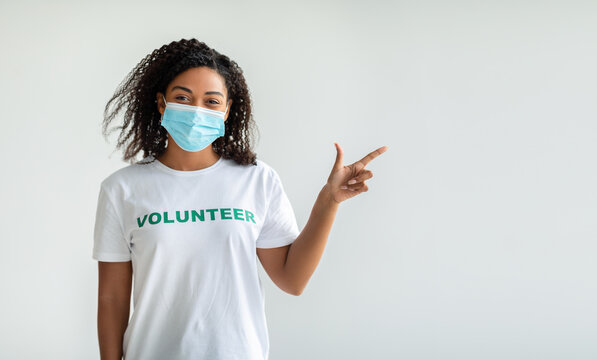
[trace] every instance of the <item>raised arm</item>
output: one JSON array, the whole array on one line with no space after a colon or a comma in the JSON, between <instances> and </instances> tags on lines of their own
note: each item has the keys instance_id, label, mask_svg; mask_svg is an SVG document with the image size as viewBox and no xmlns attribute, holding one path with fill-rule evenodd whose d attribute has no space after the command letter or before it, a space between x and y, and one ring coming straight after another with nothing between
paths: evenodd
<instances>
[{"instance_id":1,"label":"raised arm","mask_svg":"<svg viewBox=\"0 0 597 360\"><path fill-rule=\"evenodd\" d=\"M368 190L365 181L373 176L372 172L364 168L369 162L386 151L388 146L381 147L365 156L360 160L348 166L343 166L343 149L335 142L337 154L335 163L326 184L322 188L316 200L309 218L305 226L297 238L289 247L282 272L285 284L288 288L296 289L292 292L298 295L302 293L319 262L323 253L338 207L341 202Z\"/></svg>"}]
</instances>

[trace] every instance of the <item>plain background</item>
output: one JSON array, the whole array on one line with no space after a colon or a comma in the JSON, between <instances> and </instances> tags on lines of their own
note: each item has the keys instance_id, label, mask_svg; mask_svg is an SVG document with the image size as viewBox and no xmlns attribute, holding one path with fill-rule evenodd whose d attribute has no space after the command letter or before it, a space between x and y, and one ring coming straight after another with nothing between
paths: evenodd
<instances>
[{"instance_id":1,"label":"plain background","mask_svg":"<svg viewBox=\"0 0 597 360\"><path fill-rule=\"evenodd\" d=\"M106 142L100 129L104 106L124 77L146 54L171 41L195 37L234 59L243 69L253 97L256 121L260 130L256 153L279 172L302 229L318 192L326 180L335 157L334 140L344 147L347 165L383 144L390 149L367 166L374 172L369 191L341 204L321 262L302 296L295 297L278 290L261 268L271 343L271 359L597 359L596 208L597 101L597 2L591 1L273 1L2 2L0 6L0 96L2 107L1 242L0 359L99 359L96 329L97 262L91 258L95 210L100 180L126 164L114 149L116 133Z\"/></svg>"}]
</instances>

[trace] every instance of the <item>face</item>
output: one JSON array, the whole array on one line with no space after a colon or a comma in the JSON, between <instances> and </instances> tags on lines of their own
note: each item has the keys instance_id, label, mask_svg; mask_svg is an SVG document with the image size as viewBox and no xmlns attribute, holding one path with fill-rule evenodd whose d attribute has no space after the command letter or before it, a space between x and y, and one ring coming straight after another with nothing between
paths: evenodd
<instances>
[{"instance_id":1,"label":"face","mask_svg":"<svg viewBox=\"0 0 597 360\"><path fill-rule=\"evenodd\" d=\"M168 102L174 102L188 105L197 106L213 110L224 112L228 103L228 110L225 115L225 120L227 119L232 101L228 99L227 91L224 78L214 70L203 66L201 67L191 68L181 73L173 79L167 87L165 97ZM159 112L163 115L166 105L162 97L162 92L157 92L157 99Z\"/></svg>"}]
</instances>

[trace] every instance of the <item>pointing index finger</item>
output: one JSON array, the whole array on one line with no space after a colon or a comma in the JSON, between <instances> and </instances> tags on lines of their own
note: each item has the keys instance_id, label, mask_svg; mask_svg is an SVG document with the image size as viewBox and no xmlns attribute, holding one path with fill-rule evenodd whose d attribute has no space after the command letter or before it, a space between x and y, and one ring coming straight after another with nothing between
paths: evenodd
<instances>
[{"instance_id":1,"label":"pointing index finger","mask_svg":"<svg viewBox=\"0 0 597 360\"><path fill-rule=\"evenodd\" d=\"M358 162L362 163L364 167L366 165L372 160L383 153L388 149L388 146L383 146L368 154L360 160Z\"/></svg>"}]
</instances>

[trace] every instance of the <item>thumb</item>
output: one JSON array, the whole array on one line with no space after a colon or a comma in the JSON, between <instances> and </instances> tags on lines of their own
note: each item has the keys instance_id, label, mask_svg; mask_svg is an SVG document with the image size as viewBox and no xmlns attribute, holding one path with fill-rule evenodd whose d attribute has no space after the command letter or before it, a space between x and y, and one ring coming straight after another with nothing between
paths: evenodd
<instances>
[{"instance_id":1,"label":"thumb","mask_svg":"<svg viewBox=\"0 0 597 360\"><path fill-rule=\"evenodd\" d=\"M339 144L335 142L334 143L337 151L336 158L334 166L334 169L337 170L341 169L343 166L343 151Z\"/></svg>"}]
</instances>

